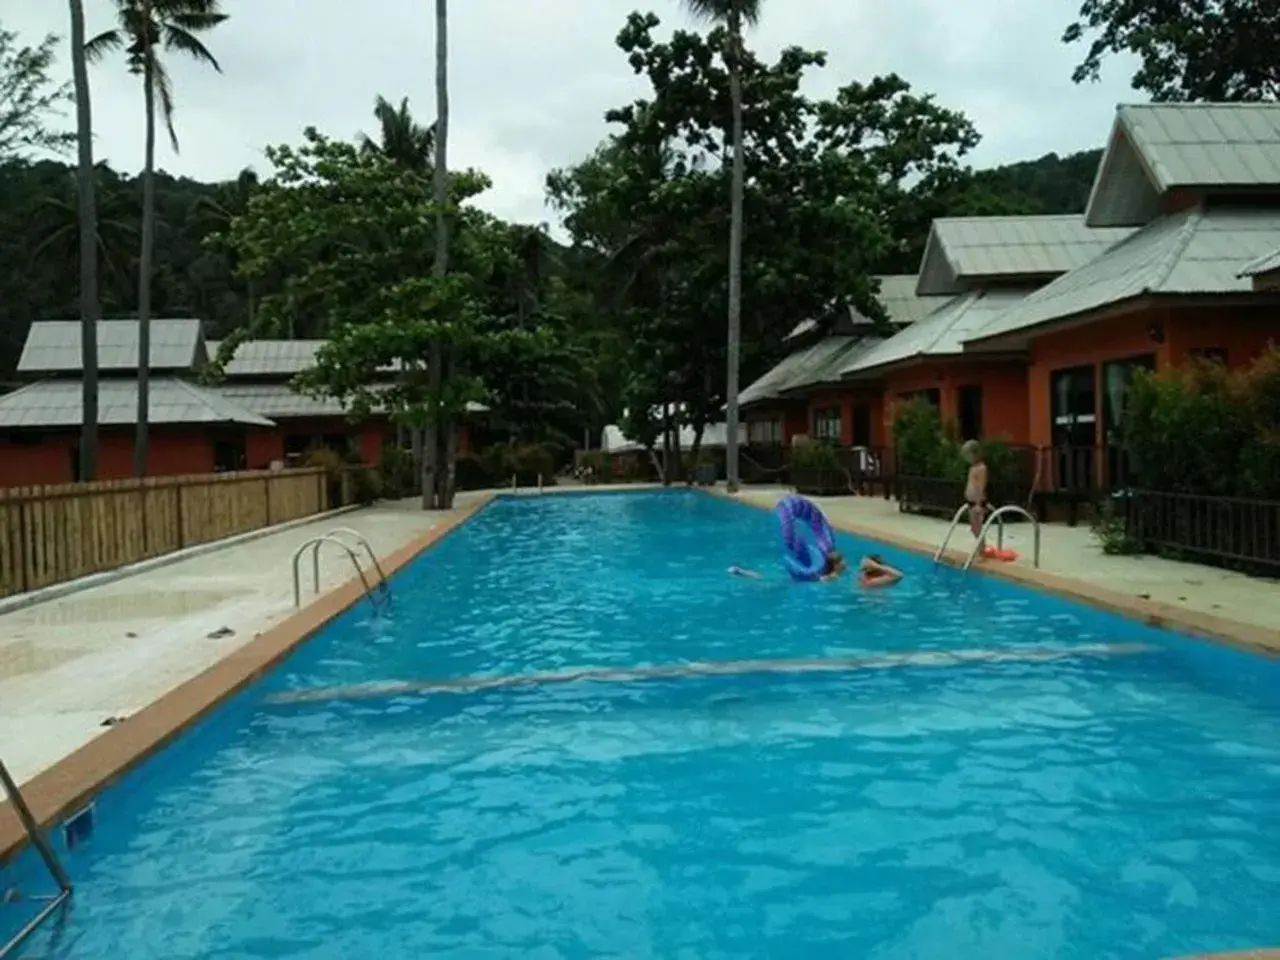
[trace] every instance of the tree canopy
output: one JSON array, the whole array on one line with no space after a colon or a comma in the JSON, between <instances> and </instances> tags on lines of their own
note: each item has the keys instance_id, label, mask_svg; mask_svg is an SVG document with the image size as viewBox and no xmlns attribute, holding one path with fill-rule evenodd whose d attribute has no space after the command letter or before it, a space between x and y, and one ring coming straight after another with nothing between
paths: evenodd
<instances>
[{"instance_id":1,"label":"tree canopy","mask_svg":"<svg viewBox=\"0 0 1280 960\"><path fill-rule=\"evenodd\" d=\"M47 35L35 46L20 46L18 35L0 25L0 163L40 150L63 151L75 143L75 132L58 130L50 124L71 102L70 82L59 83L51 77L58 37Z\"/></svg>"}]
</instances>

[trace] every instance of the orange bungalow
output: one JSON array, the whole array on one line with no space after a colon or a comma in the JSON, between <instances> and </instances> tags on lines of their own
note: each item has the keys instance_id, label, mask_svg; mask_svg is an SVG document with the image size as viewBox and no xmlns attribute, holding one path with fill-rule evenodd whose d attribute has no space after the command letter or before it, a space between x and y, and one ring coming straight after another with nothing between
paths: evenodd
<instances>
[{"instance_id":1,"label":"orange bungalow","mask_svg":"<svg viewBox=\"0 0 1280 960\"><path fill-rule=\"evenodd\" d=\"M872 321L853 310L823 337L814 321L802 321L786 338L793 350L787 357L740 393L739 402L747 428L748 442L755 456L770 448L780 450L791 445L797 436L827 439L842 446L871 447L883 444L879 390L852 391L841 383L840 370L857 356L883 340L868 333ZM894 329L901 330L922 319L946 297L920 297L915 294L916 277L907 275L879 276L879 299Z\"/></svg>"},{"instance_id":2,"label":"orange bungalow","mask_svg":"<svg viewBox=\"0 0 1280 960\"><path fill-rule=\"evenodd\" d=\"M939 304L926 316L889 339L849 359L839 371L846 391L875 390L881 394L879 434L889 439L896 405L919 398L937 407L944 421L954 425L962 439L998 437L1015 444L1027 444L1030 438L1027 398L1028 383L1025 351L1017 347L973 357L965 354L963 341L1044 284L1093 258L1126 234L1126 230L1090 229L1078 215L937 218L931 228L914 293L921 300Z\"/></svg>"},{"instance_id":3,"label":"orange bungalow","mask_svg":"<svg viewBox=\"0 0 1280 960\"><path fill-rule=\"evenodd\" d=\"M1280 141L1280 104L1157 104L1119 107L1084 217L1089 228L1134 232L967 335L964 354L974 362L1022 351L1029 358L1028 438L1033 445L1055 448L1054 473L1048 480L1056 488L1110 489L1125 484L1125 461L1118 443L1127 392L1136 369L1165 370L1198 355L1233 365L1248 363L1280 336L1280 293L1268 285L1265 257L1280 248L1280 162L1274 148ZM1260 275L1257 287L1246 273L1251 267Z\"/></svg>"}]
</instances>

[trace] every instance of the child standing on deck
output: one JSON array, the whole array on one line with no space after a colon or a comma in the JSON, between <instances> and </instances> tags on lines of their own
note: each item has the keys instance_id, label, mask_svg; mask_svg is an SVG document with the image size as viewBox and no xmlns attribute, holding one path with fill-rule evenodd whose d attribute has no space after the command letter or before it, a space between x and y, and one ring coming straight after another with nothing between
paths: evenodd
<instances>
[{"instance_id":1,"label":"child standing on deck","mask_svg":"<svg viewBox=\"0 0 1280 960\"><path fill-rule=\"evenodd\" d=\"M969 516L970 528L975 538L980 536L986 516L988 503L987 498L988 471L979 442L975 440L967 440L961 448L961 456L970 465L966 483L965 498L969 506Z\"/></svg>"}]
</instances>

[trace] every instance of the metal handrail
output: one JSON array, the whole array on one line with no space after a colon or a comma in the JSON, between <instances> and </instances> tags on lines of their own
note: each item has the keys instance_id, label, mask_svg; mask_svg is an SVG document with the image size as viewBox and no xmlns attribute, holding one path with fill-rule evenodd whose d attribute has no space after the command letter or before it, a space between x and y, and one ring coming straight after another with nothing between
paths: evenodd
<instances>
[{"instance_id":1,"label":"metal handrail","mask_svg":"<svg viewBox=\"0 0 1280 960\"><path fill-rule=\"evenodd\" d=\"M982 547L989 529L992 523L1000 519L1004 513L1016 513L1022 515L1033 524L1033 541L1034 545L1033 562L1035 568L1040 568L1041 542L1041 531L1039 521L1028 511L1018 505L1010 504L998 508L986 521L972 551L962 569L968 572ZM1003 546L1002 536L998 545Z\"/></svg>"},{"instance_id":2,"label":"metal handrail","mask_svg":"<svg viewBox=\"0 0 1280 960\"><path fill-rule=\"evenodd\" d=\"M378 587L385 594L389 589L389 581L369 541L357 531L351 528L335 528L327 532L326 536L335 536L344 535L354 538L364 549L367 553L373 569L377 572L379 579ZM319 543L312 548L318 557Z\"/></svg>"},{"instance_id":3,"label":"metal handrail","mask_svg":"<svg viewBox=\"0 0 1280 960\"><path fill-rule=\"evenodd\" d=\"M958 508L948 529L946 536L935 553L933 559L935 563L940 561L957 527L971 509L971 504L966 502ZM999 523L997 527L997 547L1003 550L1004 534L1004 523L1003 518L999 516ZM983 542L985 534L985 527L982 534L978 540L979 545ZM1000 511L996 510L991 519L997 519Z\"/></svg>"},{"instance_id":4,"label":"metal handrail","mask_svg":"<svg viewBox=\"0 0 1280 960\"><path fill-rule=\"evenodd\" d=\"M0 761L0 781L30 841L37 851L47 869L59 887L59 893L50 899L44 908L12 937L0 947L0 960L13 955L36 931L40 926L67 902L73 891L69 877L39 827L17 784L2 761Z\"/></svg>"},{"instance_id":5,"label":"metal handrail","mask_svg":"<svg viewBox=\"0 0 1280 960\"><path fill-rule=\"evenodd\" d=\"M360 578L366 596L376 609L377 603L367 577L354 550L347 543L335 537L326 535L313 538L302 544L295 552L292 563L293 573L295 607L301 607L301 592L299 562L304 552L309 548L314 547L313 558L313 592L319 594L319 545L328 542L336 544L349 556Z\"/></svg>"}]
</instances>

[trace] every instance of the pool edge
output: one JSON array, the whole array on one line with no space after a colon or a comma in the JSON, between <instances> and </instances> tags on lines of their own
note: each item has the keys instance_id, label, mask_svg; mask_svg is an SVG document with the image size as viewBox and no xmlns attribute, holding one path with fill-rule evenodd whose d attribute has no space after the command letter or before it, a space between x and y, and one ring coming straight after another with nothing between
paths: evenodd
<instances>
[{"instance_id":1,"label":"pool edge","mask_svg":"<svg viewBox=\"0 0 1280 960\"><path fill-rule=\"evenodd\" d=\"M1172 630L1271 658L1280 657L1280 637L1263 627L1223 617L1186 610L1158 601L1146 601L1090 584L1084 581L1027 567L982 565L974 568L972 572L1042 590L1052 594L1140 621L1145 625ZM888 532L839 518L831 518L831 525L840 531L932 558L937 547L914 538ZM773 506L736 496L722 489L702 489L703 492L718 499L769 512ZM961 567L968 558L967 553L951 548L942 557L950 566Z\"/></svg>"},{"instance_id":2,"label":"pool edge","mask_svg":"<svg viewBox=\"0 0 1280 960\"><path fill-rule=\"evenodd\" d=\"M29 780L20 788L38 824L47 829L83 805L177 738L274 667L333 620L365 597L360 580L354 576L249 641ZM487 492L379 561L389 578L477 515L496 498ZM29 844L27 837L9 800L0 801L0 867L9 862Z\"/></svg>"}]
</instances>

